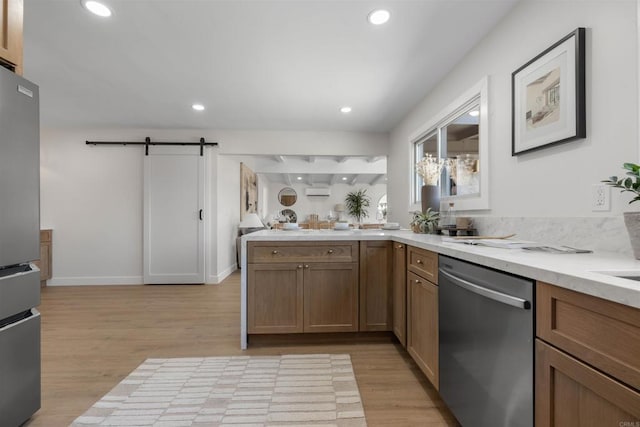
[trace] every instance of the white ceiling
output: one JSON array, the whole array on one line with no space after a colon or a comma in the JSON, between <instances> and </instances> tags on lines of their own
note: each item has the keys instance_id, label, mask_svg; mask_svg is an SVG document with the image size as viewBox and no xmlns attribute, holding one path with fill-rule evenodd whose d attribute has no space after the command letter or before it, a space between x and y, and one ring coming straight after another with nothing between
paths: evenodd
<instances>
[{"instance_id":1,"label":"white ceiling","mask_svg":"<svg viewBox=\"0 0 640 427\"><path fill-rule=\"evenodd\" d=\"M206 129L389 131L497 22L518 0L253 0L105 0L115 13L109 20L93 16L82 8L79 0L25 0L24 75L41 86L41 118L43 126L137 127L144 128ZM389 9L392 15L389 23L379 28L366 22L367 13L380 6ZM196 101L205 104L206 110L198 114L189 107ZM338 111L345 104L354 108L347 116Z\"/></svg>"}]
</instances>

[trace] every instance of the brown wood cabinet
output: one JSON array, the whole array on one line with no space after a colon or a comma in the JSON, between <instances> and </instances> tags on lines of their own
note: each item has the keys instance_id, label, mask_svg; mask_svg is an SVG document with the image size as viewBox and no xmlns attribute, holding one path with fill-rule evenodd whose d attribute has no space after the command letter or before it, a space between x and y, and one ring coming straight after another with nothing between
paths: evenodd
<instances>
[{"instance_id":1,"label":"brown wood cabinet","mask_svg":"<svg viewBox=\"0 0 640 427\"><path fill-rule=\"evenodd\" d=\"M413 247L407 246L407 290L408 294L407 311L407 349L409 353L436 389L439 389L438 341L439 337L438 328L438 294L437 279L438 259L436 253Z\"/></svg>"},{"instance_id":2,"label":"brown wood cabinet","mask_svg":"<svg viewBox=\"0 0 640 427\"><path fill-rule=\"evenodd\" d=\"M303 266L304 305L304 325L303 332L353 332L358 331L358 263L310 263Z\"/></svg>"},{"instance_id":3,"label":"brown wood cabinet","mask_svg":"<svg viewBox=\"0 0 640 427\"><path fill-rule=\"evenodd\" d=\"M393 318L392 257L392 247L390 241L360 241L360 314L359 331L392 331Z\"/></svg>"},{"instance_id":4,"label":"brown wood cabinet","mask_svg":"<svg viewBox=\"0 0 640 427\"><path fill-rule=\"evenodd\" d=\"M393 332L405 349L406 347L406 337L407 319L406 310L407 302L406 259L406 244L393 242L393 259L392 272L393 276L392 280L393 286Z\"/></svg>"},{"instance_id":5,"label":"brown wood cabinet","mask_svg":"<svg viewBox=\"0 0 640 427\"><path fill-rule=\"evenodd\" d=\"M275 263L271 264L248 264L247 309L247 321L248 333L255 334L298 333L303 332L303 265L294 263Z\"/></svg>"},{"instance_id":6,"label":"brown wood cabinet","mask_svg":"<svg viewBox=\"0 0 640 427\"><path fill-rule=\"evenodd\" d=\"M267 334L313 332L341 332L358 331L358 242L248 242L247 299L247 322L249 334Z\"/></svg>"},{"instance_id":7,"label":"brown wood cabinet","mask_svg":"<svg viewBox=\"0 0 640 427\"><path fill-rule=\"evenodd\" d=\"M20 75L22 74L23 54L23 0L0 0L0 65L10 69Z\"/></svg>"},{"instance_id":8,"label":"brown wood cabinet","mask_svg":"<svg viewBox=\"0 0 640 427\"><path fill-rule=\"evenodd\" d=\"M640 425L640 310L638 309L544 283L537 282L536 325L536 423L538 427L573 425L588 426L631 426Z\"/></svg>"},{"instance_id":9,"label":"brown wood cabinet","mask_svg":"<svg viewBox=\"0 0 640 427\"><path fill-rule=\"evenodd\" d=\"M602 373L582 362L536 338L536 373L535 400L536 411L535 418L537 427L590 426L594 427L607 426L637 426L640 421L640 393Z\"/></svg>"},{"instance_id":10,"label":"brown wood cabinet","mask_svg":"<svg viewBox=\"0 0 640 427\"><path fill-rule=\"evenodd\" d=\"M40 230L40 259L34 262L40 269L40 275L41 287L46 286L46 281L52 278L52 229L46 229L44 230Z\"/></svg>"}]
</instances>

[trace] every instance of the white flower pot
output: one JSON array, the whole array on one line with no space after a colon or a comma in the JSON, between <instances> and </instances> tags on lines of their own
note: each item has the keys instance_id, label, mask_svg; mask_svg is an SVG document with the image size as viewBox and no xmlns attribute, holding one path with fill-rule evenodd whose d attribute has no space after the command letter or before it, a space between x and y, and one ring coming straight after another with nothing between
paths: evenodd
<instances>
[{"instance_id":1,"label":"white flower pot","mask_svg":"<svg viewBox=\"0 0 640 427\"><path fill-rule=\"evenodd\" d=\"M631 245L634 253L635 258L640 260L640 212L623 212L625 223L630 240Z\"/></svg>"}]
</instances>

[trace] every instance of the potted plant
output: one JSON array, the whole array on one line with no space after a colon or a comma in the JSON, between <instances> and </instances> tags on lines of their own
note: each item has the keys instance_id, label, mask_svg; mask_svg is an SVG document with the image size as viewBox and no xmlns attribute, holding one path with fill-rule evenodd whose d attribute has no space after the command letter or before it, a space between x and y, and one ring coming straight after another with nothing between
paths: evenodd
<instances>
[{"instance_id":1,"label":"potted plant","mask_svg":"<svg viewBox=\"0 0 640 427\"><path fill-rule=\"evenodd\" d=\"M410 223L411 229L416 233L434 233L437 231L437 227L439 220L439 213L431 210L431 208L427 208L425 212L416 211L412 213L412 219Z\"/></svg>"},{"instance_id":2,"label":"potted plant","mask_svg":"<svg viewBox=\"0 0 640 427\"><path fill-rule=\"evenodd\" d=\"M632 163L624 163L623 167L626 171L626 177L619 178L616 176L612 176L608 179L601 182L616 188L620 188L622 192L631 192L634 196L629 204L640 201L640 165ZM629 236L634 255L636 259L640 259L640 212L623 212L624 220Z\"/></svg>"},{"instance_id":3,"label":"potted plant","mask_svg":"<svg viewBox=\"0 0 640 427\"><path fill-rule=\"evenodd\" d=\"M363 219L368 217L368 212L367 210L370 206L370 198L366 194L366 189L362 189L347 193L345 200L345 206L347 211L350 216L354 217L357 223L360 223Z\"/></svg>"}]
</instances>

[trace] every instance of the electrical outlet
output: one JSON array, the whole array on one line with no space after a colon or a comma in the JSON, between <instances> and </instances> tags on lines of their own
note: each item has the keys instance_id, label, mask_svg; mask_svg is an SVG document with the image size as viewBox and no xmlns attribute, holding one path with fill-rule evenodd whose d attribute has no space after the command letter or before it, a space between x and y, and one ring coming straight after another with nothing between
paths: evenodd
<instances>
[{"instance_id":1,"label":"electrical outlet","mask_svg":"<svg viewBox=\"0 0 640 427\"><path fill-rule=\"evenodd\" d=\"M592 187L592 211L610 211L610 187L604 184L593 184Z\"/></svg>"}]
</instances>

